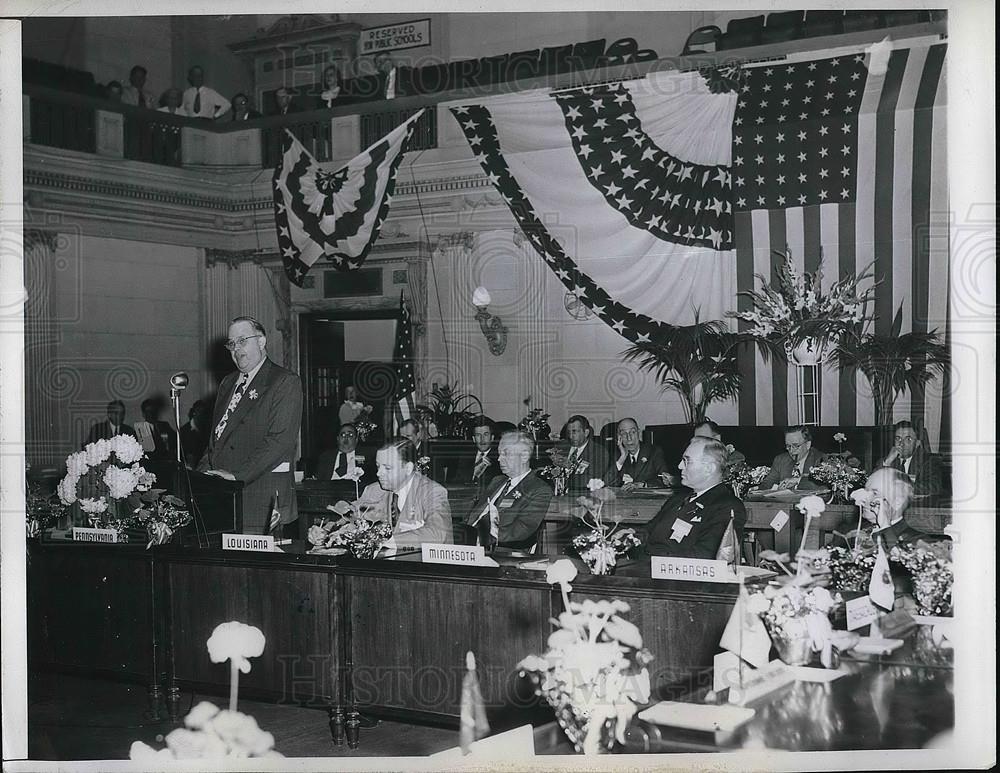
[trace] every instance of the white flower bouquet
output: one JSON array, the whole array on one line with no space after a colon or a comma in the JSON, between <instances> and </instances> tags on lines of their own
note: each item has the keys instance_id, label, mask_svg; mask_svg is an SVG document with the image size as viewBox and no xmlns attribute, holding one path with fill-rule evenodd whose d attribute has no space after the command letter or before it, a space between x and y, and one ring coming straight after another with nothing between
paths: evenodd
<instances>
[{"instance_id":1,"label":"white flower bouquet","mask_svg":"<svg viewBox=\"0 0 1000 773\"><path fill-rule=\"evenodd\" d=\"M58 483L57 492L62 505L75 506L86 516L82 520L93 526L116 529L122 539L127 539L127 530L133 514L140 504L138 494L149 491L156 479L155 475L144 469L140 463L144 455L143 447L133 436L117 435L110 439L102 439L89 444L81 451L70 454L66 461L67 475Z\"/></svg>"},{"instance_id":2,"label":"white flower bouquet","mask_svg":"<svg viewBox=\"0 0 1000 773\"><path fill-rule=\"evenodd\" d=\"M644 648L641 634L636 626L623 617L631 608L621 600L570 602L568 596L569 581L577 574L571 561L564 559L554 563L548 574L550 583L562 585L566 608L553 623L559 627L549 636L546 654L527 656L519 665L520 673L533 681L536 693L553 707L557 720L578 751L591 754L613 747L615 742L624 743L624 734L638 707L650 700L650 679L647 665L654 657Z\"/></svg>"},{"instance_id":3,"label":"white flower bouquet","mask_svg":"<svg viewBox=\"0 0 1000 773\"><path fill-rule=\"evenodd\" d=\"M610 574L616 565L618 557L626 554L630 549L639 545L640 541L633 528L620 529L620 519L607 523L603 520L602 513L605 503L615 501L614 491L605 487L603 481L593 478L588 484L590 495L580 496L576 501L583 507L583 513L578 517L590 530L574 538L572 544L593 575Z\"/></svg>"}]
</instances>

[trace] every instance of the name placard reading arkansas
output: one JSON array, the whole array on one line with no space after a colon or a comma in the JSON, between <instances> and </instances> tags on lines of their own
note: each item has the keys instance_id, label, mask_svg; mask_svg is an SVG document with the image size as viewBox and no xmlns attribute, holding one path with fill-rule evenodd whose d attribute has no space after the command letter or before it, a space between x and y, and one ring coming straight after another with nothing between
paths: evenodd
<instances>
[{"instance_id":1,"label":"name placard reading arkansas","mask_svg":"<svg viewBox=\"0 0 1000 773\"><path fill-rule=\"evenodd\" d=\"M273 552L275 549L275 540L273 536L265 535L225 534L222 534L222 549L227 550L267 552Z\"/></svg>"},{"instance_id":2,"label":"name placard reading arkansas","mask_svg":"<svg viewBox=\"0 0 1000 773\"><path fill-rule=\"evenodd\" d=\"M727 561L703 559L652 556L651 561L651 578L658 579L727 583L735 582L739 579Z\"/></svg>"},{"instance_id":3,"label":"name placard reading arkansas","mask_svg":"<svg viewBox=\"0 0 1000 773\"><path fill-rule=\"evenodd\" d=\"M484 546L466 546L449 544L429 543L421 543L422 562L427 563L450 564L477 566L484 564L485 554Z\"/></svg>"},{"instance_id":4,"label":"name placard reading arkansas","mask_svg":"<svg viewBox=\"0 0 1000 773\"><path fill-rule=\"evenodd\" d=\"M112 529L81 527L72 527L72 537L73 541L109 543L118 543L118 534L116 530Z\"/></svg>"}]
</instances>

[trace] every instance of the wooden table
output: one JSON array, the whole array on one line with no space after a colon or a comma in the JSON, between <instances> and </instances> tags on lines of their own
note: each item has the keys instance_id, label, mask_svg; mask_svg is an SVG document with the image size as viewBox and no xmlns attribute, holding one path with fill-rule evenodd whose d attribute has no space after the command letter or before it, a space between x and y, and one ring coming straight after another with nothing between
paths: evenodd
<instances>
[{"instance_id":1,"label":"wooden table","mask_svg":"<svg viewBox=\"0 0 1000 773\"><path fill-rule=\"evenodd\" d=\"M167 693L175 715L180 688L225 695L229 685L228 667L210 662L205 644L216 624L234 619L261 628L267 640L265 652L239 680L242 697L322 707L354 701L367 712L392 717L454 724L457 720L466 650L475 652L482 691L489 711L499 713L531 703L531 690L517 675L517 663L528 654L543 654L552 627L548 620L562 612L561 594L546 582L544 572L525 569L513 558L496 567L462 567L421 563L418 553L369 562L300 552L248 553L167 546L146 551L142 546L31 544L28 590L29 648L33 668L139 680ZM671 685L710 665L737 594L737 585L651 580L648 567L638 567L638 576L593 577L583 570L574 583L573 600L619 598L631 604L629 619L638 626L656 659L650 667L654 686ZM114 593L113 614L102 613L107 592ZM151 592L160 600L155 610L146 605ZM104 577L116 580L110 590Z\"/></svg>"}]
</instances>

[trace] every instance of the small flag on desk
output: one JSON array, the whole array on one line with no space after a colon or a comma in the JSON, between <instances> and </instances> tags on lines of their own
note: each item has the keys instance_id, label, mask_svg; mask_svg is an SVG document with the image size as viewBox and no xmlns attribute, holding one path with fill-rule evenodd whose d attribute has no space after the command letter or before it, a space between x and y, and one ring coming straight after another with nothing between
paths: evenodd
<instances>
[{"instance_id":1,"label":"small flag on desk","mask_svg":"<svg viewBox=\"0 0 1000 773\"><path fill-rule=\"evenodd\" d=\"M275 531L280 525L281 521L281 517L278 504L278 499L279 495L276 489L268 532L270 533Z\"/></svg>"},{"instance_id":2,"label":"small flag on desk","mask_svg":"<svg viewBox=\"0 0 1000 773\"><path fill-rule=\"evenodd\" d=\"M474 654L470 650L466 656L467 671L463 679L460 708L460 746L463 754L469 754L471 743L488 734L490 730L476 672L476 666Z\"/></svg>"},{"instance_id":3,"label":"small flag on desk","mask_svg":"<svg viewBox=\"0 0 1000 773\"><path fill-rule=\"evenodd\" d=\"M739 596L720 640L719 647L735 654L743 660L757 668L761 668L767 665L772 642L762 621L758 615L750 610L749 595L741 579Z\"/></svg>"},{"instance_id":4,"label":"small flag on desk","mask_svg":"<svg viewBox=\"0 0 1000 773\"><path fill-rule=\"evenodd\" d=\"M731 509L731 516L722 539L716 556L716 560L725 561L730 564L735 568L739 563L739 545L734 524L734 513Z\"/></svg>"},{"instance_id":5,"label":"small flag on desk","mask_svg":"<svg viewBox=\"0 0 1000 773\"><path fill-rule=\"evenodd\" d=\"M886 610L892 610L895 597L894 586L891 577L889 565L881 537L877 537L878 544L877 553L869 584L869 595L873 603Z\"/></svg>"}]
</instances>

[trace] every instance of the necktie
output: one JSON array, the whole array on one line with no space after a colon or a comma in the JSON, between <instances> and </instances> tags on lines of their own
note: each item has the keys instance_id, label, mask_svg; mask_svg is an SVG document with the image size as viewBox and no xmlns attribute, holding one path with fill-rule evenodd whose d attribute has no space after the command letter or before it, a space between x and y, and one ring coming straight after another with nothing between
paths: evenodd
<instances>
[{"instance_id":1,"label":"necktie","mask_svg":"<svg viewBox=\"0 0 1000 773\"><path fill-rule=\"evenodd\" d=\"M343 452L338 452L338 463L335 472L338 477L343 478L347 473L348 465L347 454Z\"/></svg>"},{"instance_id":2,"label":"necktie","mask_svg":"<svg viewBox=\"0 0 1000 773\"><path fill-rule=\"evenodd\" d=\"M490 531L491 535L494 539L498 539L499 529L499 504L508 492L511 486L511 481L508 477L505 482L497 494L492 501L496 509L496 517L494 518L491 511Z\"/></svg>"},{"instance_id":3,"label":"necktie","mask_svg":"<svg viewBox=\"0 0 1000 773\"><path fill-rule=\"evenodd\" d=\"M143 108L147 107L147 104L145 94L140 89L139 94L138 105Z\"/></svg>"},{"instance_id":4,"label":"necktie","mask_svg":"<svg viewBox=\"0 0 1000 773\"><path fill-rule=\"evenodd\" d=\"M573 447L570 452L568 459L568 467L571 471L576 465L579 453L577 452L579 451L578 447Z\"/></svg>"},{"instance_id":5,"label":"necktie","mask_svg":"<svg viewBox=\"0 0 1000 773\"><path fill-rule=\"evenodd\" d=\"M394 529L399 520L400 512L398 502L398 495L396 492L392 492L390 499L390 509L389 514L391 523Z\"/></svg>"},{"instance_id":6,"label":"necktie","mask_svg":"<svg viewBox=\"0 0 1000 773\"><path fill-rule=\"evenodd\" d=\"M223 416L215 430L216 440L220 437L224 430L231 414L235 409L241 398L245 389L247 382L247 374L241 374L229 404Z\"/></svg>"},{"instance_id":7,"label":"necktie","mask_svg":"<svg viewBox=\"0 0 1000 773\"><path fill-rule=\"evenodd\" d=\"M475 481L481 476L485 468L485 456L483 451L478 452L474 467L472 480Z\"/></svg>"},{"instance_id":8,"label":"necktie","mask_svg":"<svg viewBox=\"0 0 1000 773\"><path fill-rule=\"evenodd\" d=\"M194 101L193 110L194 114L196 115L200 114L201 106L200 87L196 89L196 96Z\"/></svg>"}]
</instances>

